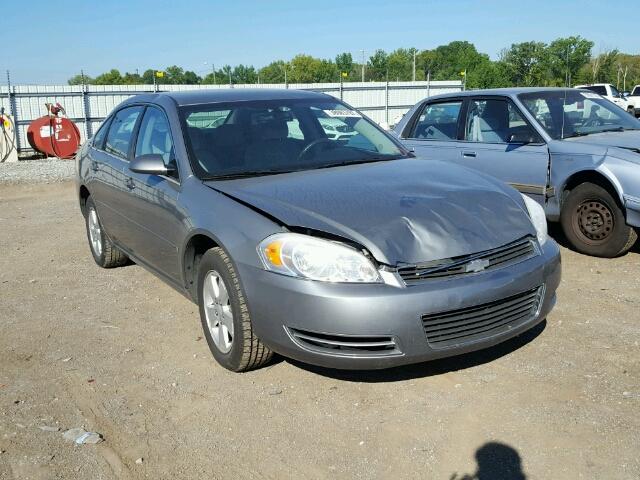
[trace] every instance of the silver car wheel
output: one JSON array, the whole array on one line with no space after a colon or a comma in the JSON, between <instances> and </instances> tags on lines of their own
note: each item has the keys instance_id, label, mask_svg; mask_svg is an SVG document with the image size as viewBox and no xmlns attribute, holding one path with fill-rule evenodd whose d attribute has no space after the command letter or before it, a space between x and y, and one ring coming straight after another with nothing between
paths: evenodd
<instances>
[{"instance_id":1,"label":"silver car wheel","mask_svg":"<svg viewBox=\"0 0 640 480\"><path fill-rule=\"evenodd\" d=\"M97 257L100 257L102 254L102 240L101 229L96 210L94 208L90 208L88 219L89 235L92 249Z\"/></svg>"},{"instance_id":2,"label":"silver car wheel","mask_svg":"<svg viewBox=\"0 0 640 480\"><path fill-rule=\"evenodd\" d=\"M206 274L203 285L203 297L205 315L209 332L217 348L223 353L228 353L231 349L233 341L234 329L233 314L231 309L230 300L227 288L220 274L213 269Z\"/></svg>"}]
</instances>

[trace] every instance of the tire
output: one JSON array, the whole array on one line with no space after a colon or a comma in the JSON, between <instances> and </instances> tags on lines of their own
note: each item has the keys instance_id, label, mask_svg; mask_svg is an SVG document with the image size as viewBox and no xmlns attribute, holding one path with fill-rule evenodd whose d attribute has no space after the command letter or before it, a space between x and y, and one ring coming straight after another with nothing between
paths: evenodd
<instances>
[{"instance_id":1,"label":"tire","mask_svg":"<svg viewBox=\"0 0 640 480\"><path fill-rule=\"evenodd\" d=\"M96 263L103 268L112 268L122 266L128 262L128 257L112 243L105 233L97 213L95 205L91 197L88 197L85 204L85 220L88 243L93 257Z\"/></svg>"},{"instance_id":2,"label":"tire","mask_svg":"<svg viewBox=\"0 0 640 480\"><path fill-rule=\"evenodd\" d=\"M628 107L627 112L632 116L635 118L636 116L635 112L635 108L633 107Z\"/></svg>"},{"instance_id":3,"label":"tire","mask_svg":"<svg viewBox=\"0 0 640 480\"><path fill-rule=\"evenodd\" d=\"M261 367L271 360L273 353L254 334L250 315L241 281L229 256L222 248L216 247L207 251L200 260L198 270L198 302L201 320L206 340L214 358L222 367L235 372L243 372Z\"/></svg>"},{"instance_id":4,"label":"tire","mask_svg":"<svg viewBox=\"0 0 640 480\"><path fill-rule=\"evenodd\" d=\"M594 256L610 258L624 254L631 248L637 239L637 233L633 228L626 225L623 211L614 198L603 187L590 183L583 183L571 190L564 202L561 213L560 220L565 235L573 247L579 252Z\"/></svg>"}]
</instances>

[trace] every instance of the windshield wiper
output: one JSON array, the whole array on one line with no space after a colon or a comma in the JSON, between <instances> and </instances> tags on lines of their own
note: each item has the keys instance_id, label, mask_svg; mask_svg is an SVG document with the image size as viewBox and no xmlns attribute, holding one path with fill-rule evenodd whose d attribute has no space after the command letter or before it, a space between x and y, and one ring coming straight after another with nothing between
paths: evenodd
<instances>
[{"instance_id":1,"label":"windshield wiper","mask_svg":"<svg viewBox=\"0 0 640 480\"><path fill-rule=\"evenodd\" d=\"M226 174L213 176L203 177L202 180L226 180L244 178L261 176L282 174L291 172L291 170L264 170L262 171L248 171L233 173Z\"/></svg>"},{"instance_id":2,"label":"windshield wiper","mask_svg":"<svg viewBox=\"0 0 640 480\"><path fill-rule=\"evenodd\" d=\"M564 136L563 139L566 138L576 137L611 132L619 132L635 130L640 130L636 128L627 128L620 126L617 127L609 128L601 130L589 132L583 132L577 131L569 135Z\"/></svg>"},{"instance_id":3,"label":"windshield wiper","mask_svg":"<svg viewBox=\"0 0 640 480\"><path fill-rule=\"evenodd\" d=\"M354 160L347 160L343 161L324 164L314 167L314 169L329 168L340 166L344 166L385 161L400 159L406 157L399 155L392 156L373 156L362 159Z\"/></svg>"}]
</instances>

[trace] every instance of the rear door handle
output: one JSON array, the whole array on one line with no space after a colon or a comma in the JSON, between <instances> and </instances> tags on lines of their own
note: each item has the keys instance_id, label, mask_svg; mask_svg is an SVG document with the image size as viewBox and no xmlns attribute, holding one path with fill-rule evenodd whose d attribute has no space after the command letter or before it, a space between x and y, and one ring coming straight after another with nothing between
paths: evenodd
<instances>
[{"instance_id":1,"label":"rear door handle","mask_svg":"<svg viewBox=\"0 0 640 480\"><path fill-rule=\"evenodd\" d=\"M125 183L126 187L131 190L135 188L135 184L132 178L128 178L126 182Z\"/></svg>"},{"instance_id":2,"label":"rear door handle","mask_svg":"<svg viewBox=\"0 0 640 480\"><path fill-rule=\"evenodd\" d=\"M476 152L474 151L462 151L461 154L463 157L468 158L475 158L476 156Z\"/></svg>"}]
</instances>

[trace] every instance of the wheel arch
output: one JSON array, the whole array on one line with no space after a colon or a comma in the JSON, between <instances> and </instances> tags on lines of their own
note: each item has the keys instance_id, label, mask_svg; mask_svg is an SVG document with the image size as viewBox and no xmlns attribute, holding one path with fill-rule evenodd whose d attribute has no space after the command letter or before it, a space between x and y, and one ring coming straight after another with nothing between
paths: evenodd
<instances>
[{"instance_id":1,"label":"wheel arch","mask_svg":"<svg viewBox=\"0 0 640 480\"><path fill-rule=\"evenodd\" d=\"M197 273L199 261L206 251L212 248L220 247L224 248L220 241L210 232L202 230L196 230L189 236L184 245L181 252L183 282L186 290L194 302L197 302Z\"/></svg>"},{"instance_id":2,"label":"wheel arch","mask_svg":"<svg viewBox=\"0 0 640 480\"><path fill-rule=\"evenodd\" d=\"M78 188L79 202L80 208L83 215L86 216L86 202L90 195L90 192L88 188L84 185L80 185L79 190Z\"/></svg>"},{"instance_id":3,"label":"wheel arch","mask_svg":"<svg viewBox=\"0 0 640 480\"><path fill-rule=\"evenodd\" d=\"M626 217L626 211L624 207L624 202L621 194L620 187L615 181L604 173L597 170L581 170L569 176L562 187L561 194L561 209L563 208L566 198L572 190L582 183L591 183L599 186L607 191L614 199L625 214Z\"/></svg>"}]
</instances>

